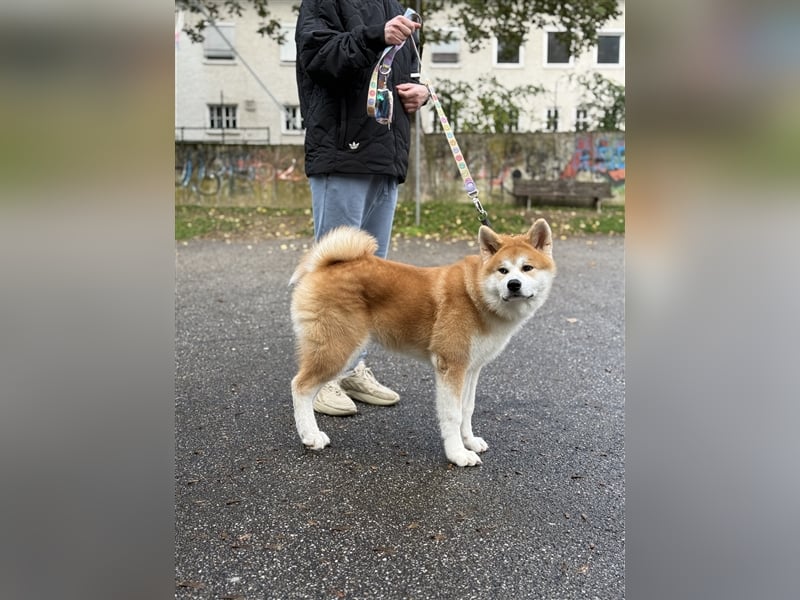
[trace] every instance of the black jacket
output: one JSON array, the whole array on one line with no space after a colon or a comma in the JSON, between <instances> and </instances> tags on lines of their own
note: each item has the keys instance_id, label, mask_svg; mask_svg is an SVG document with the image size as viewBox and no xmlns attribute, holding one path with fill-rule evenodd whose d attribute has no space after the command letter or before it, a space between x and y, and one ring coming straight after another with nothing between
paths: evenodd
<instances>
[{"instance_id":1,"label":"black jacket","mask_svg":"<svg viewBox=\"0 0 800 600\"><path fill-rule=\"evenodd\" d=\"M407 175L410 138L410 120L394 90L394 117L390 127L379 124L366 113L367 93L372 72L386 46L384 39L384 24L393 17L404 14L404 8L395 0L302 0L296 30L297 57L296 72L301 112L306 130L305 143L305 169L307 175L342 174L382 174L394 176L402 183ZM418 70L416 56L409 39L394 58L389 80L392 90L398 83L411 82L410 73Z\"/></svg>"}]
</instances>

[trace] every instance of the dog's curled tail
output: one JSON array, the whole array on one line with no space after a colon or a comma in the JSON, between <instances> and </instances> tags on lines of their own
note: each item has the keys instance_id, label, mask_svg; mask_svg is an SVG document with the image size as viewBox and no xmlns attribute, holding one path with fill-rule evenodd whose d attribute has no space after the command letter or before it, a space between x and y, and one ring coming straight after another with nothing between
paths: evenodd
<instances>
[{"instance_id":1,"label":"dog's curled tail","mask_svg":"<svg viewBox=\"0 0 800 600\"><path fill-rule=\"evenodd\" d=\"M303 258L290 279L290 285L294 285L306 274L335 263L351 261L362 257L374 255L378 248L378 243L374 237L362 230L349 226L341 226L325 234Z\"/></svg>"}]
</instances>

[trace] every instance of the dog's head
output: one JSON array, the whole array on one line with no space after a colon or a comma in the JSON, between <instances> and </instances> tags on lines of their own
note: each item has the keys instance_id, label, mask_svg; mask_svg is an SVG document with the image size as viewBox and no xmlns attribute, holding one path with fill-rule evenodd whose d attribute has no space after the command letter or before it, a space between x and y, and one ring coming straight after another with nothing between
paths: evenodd
<instances>
[{"instance_id":1,"label":"dog's head","mask_svg":"<svg viewBox=\"0 0 800 600\"><path fill-rule=\"evenodd\" d=\"M482 278L481 285L485 299L495 313L508 318L530 317L545 301L549 293L556 269L552 256L552 235L550 227L544 219L538 219L526 233L521 235L499 235L487 226L481 226L478 236L482 261Z\"/></svg>"}]
</instances>

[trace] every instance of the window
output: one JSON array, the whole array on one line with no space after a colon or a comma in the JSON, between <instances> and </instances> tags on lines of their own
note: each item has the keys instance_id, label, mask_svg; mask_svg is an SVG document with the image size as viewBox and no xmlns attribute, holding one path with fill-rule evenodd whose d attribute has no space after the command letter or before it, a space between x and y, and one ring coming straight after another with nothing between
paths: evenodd
<instances>
[{"instance_id":1,"label":"window","mask_svg":"<svg viewBox=\"0 0 800 600\"><path fill-rule=\"evenodd\" d=\"M219 104L217 105L209 105L209 127L213 129L237 129L237 105L227 105Z\"/></svg>"},{"instance_id":2,"label":"window","mask_svg":"<svg viewBox=\"0 0 800 600\"><path fill-rule=\"evenodd\" d=\"M571 64L572 58L567 44L559 38L558 32L548 32L546 40L546 63L550 65Z\"/></svg>"},{"instance_id":3,"label":"window","mask_svg":"<svg viewBox=\"0 0 800 600\"><path fill-rule=\"evenodd\" d=\"M597 63L607 65L617 65L621 64L621 34L601 34L598 36L597 51Z\"/></svg>"},{"instance_id":4,"label":"window","mask_svg":"<svg viewBox=\"0 0 800 600\"><path fill-rule=\"evenodd\" d=\"M453 41L445 42L431 43L429 48L432 64L441 64L452 65L460 63L460 45L461 47L460 33L458 29L450 28L443 31L451 35Z\"/></svg>"},{"instance_id":5,"label":"window","mask_svg":"<svg viewBox=\"0 0 800 600\"><path fill-rule=\"evenodd\" d=\"M281 33L284 40L280 45L280 62L296 62L295 26L283 25L281 28Z\"/></svg>"},{"instance_id":6,"label":"window","mask_svg":"<svg viewBox=\"0 0 800 600\"><path fill-rule=\"evenodd\" d=\"M513 65L517 66L522 64L522 47L517 40L510 38L497 38L495 41L495 65Z\"/></svg>"},{"instance_id":7,"label":"window","mask_svg":"<svg viewBox=\"0 0 800 600\"><path fill-rule=\"evenodd\" d=\"M520 113L518 109L512 107L508 109L508 122L505 129L505 132L515 132L519 131L519 121Z\"/></svg>"},{"instance_id":8,"label":"window","mask_svg":"<svg viewBox=\"0 0 800 600\"><path fill-rule=\"evenodd\" d=\"M217 24L216 27L212 26L207 27L203 32L204 38L204 57L207 59L221 62L234 60L235 54L232 48L235 43L235 24Z\"/></svg>"},{"instance_id":9,"label":"window","mask_svg":"<svg viewBox=\"0 0 800 600\"><path fill-rule=\"evenodd\" d=\"M575 115L575 131L577 132L588 131L589 127L588 109L585 107L577 107Z\"/></svg>"},{"instance_id":10,"label":"window","mask_svg":"<svg viewBox=\"0 0 800 600\"><path fill-rule=\"evenodd\" d=\"M299 106L285 106L284 119L282 132L302 132L304 128L304 124L302 118L300 108Z\"/></svg>"},{"instance_id":11,"label":"window","mask_svg":"<svg viewBox=\"0 0 800 600\"><path fill-rule=\"evenodd\" d=\"M547 110L546 125L546 131L558 131L558 124L559 112L557 108L551 108Z\"/></svg>"}]
</instances>

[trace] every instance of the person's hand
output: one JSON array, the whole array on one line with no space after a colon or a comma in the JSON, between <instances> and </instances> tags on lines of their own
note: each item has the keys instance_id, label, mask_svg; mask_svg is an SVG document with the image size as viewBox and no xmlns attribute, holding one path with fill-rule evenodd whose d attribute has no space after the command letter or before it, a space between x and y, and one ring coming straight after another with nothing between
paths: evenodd
<instances>
[{"instance_id":1,"label":"person's hand","mask_svg":"<svg viewBox=\"0 0 800 600\"><path fill-rule=\"evenodd\" d=\"M393 18L384 25L384 36L386 44L394 46L400 44L410 37L415 30L421 28L421 23L413 21L403 16L398 16Z\"/></svg>"},{"instance_id":2,"label":"person's hand","mask_svg":"<svg viewBox=\"0 0 800 600\"><path fill-rule=\"evenodd\" d=\"M414 83L402 83L395 86L396 91L405 111L410 114L415 112L425 104L429 98L429 90L425 85Z\"/></svg>"}]
</instances>

